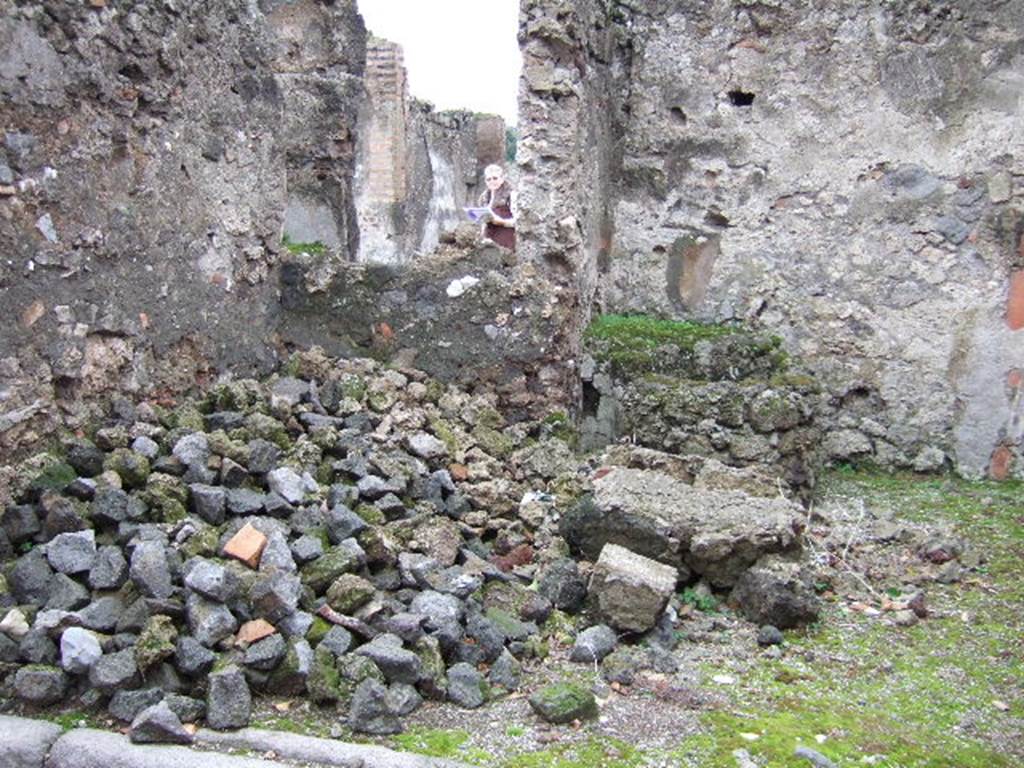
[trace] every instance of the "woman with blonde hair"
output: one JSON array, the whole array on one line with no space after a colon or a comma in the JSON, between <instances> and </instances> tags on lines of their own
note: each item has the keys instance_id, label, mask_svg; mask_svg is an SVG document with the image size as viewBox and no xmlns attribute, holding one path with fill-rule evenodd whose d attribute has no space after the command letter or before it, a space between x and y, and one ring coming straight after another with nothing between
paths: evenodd
<instances>
[{"instance_id":1,"label":"woman with blonde hair","mask_svg":"<svg viewBox=\"0 0 1024 768\"><path fill-rule=\"evenodd\" d=\"M493 164L486 167L484 173L486 189L479 198L479 206L489 208L489 216L484 226L483 236L502 246L514 251L516 243L515 227L517 218L516 193L508 182L503 167Z\"/></svg>"}]
</instances>

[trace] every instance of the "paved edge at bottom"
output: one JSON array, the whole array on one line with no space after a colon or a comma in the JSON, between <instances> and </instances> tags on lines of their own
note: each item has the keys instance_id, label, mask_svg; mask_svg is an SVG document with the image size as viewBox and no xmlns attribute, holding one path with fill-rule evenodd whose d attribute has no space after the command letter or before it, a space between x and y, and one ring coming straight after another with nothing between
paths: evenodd
<instances>
[{"instance_id":1,"label":"paved edge at bottom","mask_svg":"<svg viewBox=\"0 0 1024 768\"><path fill-rule=\"evenodd\" d=\"M46 721L0 715L0 765L4 768L42 768L47 755L53 745L61 736L62 728Z\"/></svg>"},{"instance_id":2,"label":"paved edge at bottom","mask_svg":"<svg viewBox=\"0 0 1024 768\"><path fill-rule=\"evenodd\" d=\"M399 752L380 746L351 743L284 732L248 728L233 732L220 732L203 729L196 734L196 743L219 749L228 747L249 749L263 753L271 751L282 759L315 763L340 768L420 768L470 768L467 764L409 753Z\"/></svg>"},{"instance_id":3,"label":"paved edge at bottom","mask_svg":"<svg viewBox=\"0 0 1024 768\"><path fill-rule=\"evenodd\" d=\"M470 768L461 763L391 750L381 746L357 744L284 732L250 729L233 732L198 731L195 744L202 750L181 746L132 744L127 736L109 731L80 728L63 733L60 727L47 721L0 715L0 767L12 768L292 768L295 762L318 765L327 768ZM225 754L226 749L251 751L259 755L272 753L275 759ZM293 761L290 766L280 760Z\"/></svg>"}]
</instances>

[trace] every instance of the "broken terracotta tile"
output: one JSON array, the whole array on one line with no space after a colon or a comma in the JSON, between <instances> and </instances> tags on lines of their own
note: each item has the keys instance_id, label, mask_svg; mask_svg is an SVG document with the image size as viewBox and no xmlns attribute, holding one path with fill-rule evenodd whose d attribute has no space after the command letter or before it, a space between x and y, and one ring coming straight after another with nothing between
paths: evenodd
<instances>
[{"instance_id":1,"label":"broken terracotta tile","mask_svg":"<svg viewBox=\"0 0 1024 768\"><path fill-rule=\"evenodd\" d=\"M257 619L244 623L236 634L235 641L236 645L248 646L273 634L277 631L275 627L264 619Z\"/></svg>"},{"instance_id":2,"label":"broken terracotta tile","mask_svg":"<svg viewBox=\"0 0 1024 768\"><path fill-rule=\"evenodd\" d=\"M254 569L258 566L261 555L267 543L267 537L247 522L244 527L229 540L224 549L224 554L237 559Z\"/></svg>"}]
</instances>

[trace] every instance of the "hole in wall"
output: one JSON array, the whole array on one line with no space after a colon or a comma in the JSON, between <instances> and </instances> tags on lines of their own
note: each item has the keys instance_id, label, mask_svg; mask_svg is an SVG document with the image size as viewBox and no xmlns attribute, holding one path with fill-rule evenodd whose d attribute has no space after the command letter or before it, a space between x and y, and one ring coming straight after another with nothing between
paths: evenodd
<instances>
[{"instance_id":1,"label":"hole in wall","mask_svg":"<svg viewBox=\"0 0 1024 768\"><path fill-rule=\"evenodd\" d=\"M679 124L684 125L688 124L688 117L681 107L675 106L670 109L670 113L672 116Z\"/></svg>"},{"instance_id":2,"label":"hole in wall","mask_svg":"<svg viewBox=\"0 0 1024 768\"><path fill-rule=\"evenodd\" d=\"M582 388L582 414L589 416L596 416L597 414L600 401L600 393L594 385L588 381L584 381Z\"/></svg>"},{"instance_id":3,"label":"hole in wall","mask_svg":"<svg viewBox=\"0 0 1024 768\"><path fill-rule=\"evenodd\" d=\"M755 99L755 93L737 89L728 91L727 95L731 104L738 107L747 107L752 105Z\"/></svg>"}]
</instances>

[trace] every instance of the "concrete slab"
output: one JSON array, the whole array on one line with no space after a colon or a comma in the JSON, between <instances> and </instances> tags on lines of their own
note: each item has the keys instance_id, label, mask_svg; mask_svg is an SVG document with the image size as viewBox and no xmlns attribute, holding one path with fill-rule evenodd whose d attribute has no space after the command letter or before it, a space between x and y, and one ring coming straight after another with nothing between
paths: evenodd
<instances>
[{"instance_id":1,"label":"concrete slab","mask_svg":"<svg viewBox=\"0 0 1024 768\"><path fill-rule=\"evenodd\" d=\"M418 755L398 752L379 746L348 743L332 739L324 739L283 732L262 730L250 728L232 732L218 732L202 728L196 735L196 744L219 749L232 748L253 750L257 752L273 751L279 759L305 763L314 763L335 768L471 768L466 764Z\"/></svg>"},{"instance_id":2,"label":"concrete slab","mask_svg":"<svg viewBox=\"0 0 1024 768\"><path fill-rule=\"evenodd\" d=\"M42 768L47 754L53 744L61 736L62 728L49 722L14 717L0 716L0 765L4 768Z\"/></svg>"},{"instance_id":3,"label":"concrete slab","mask_svg":"<svg viewBox=\"0 0 1024 768\"><path fill-rule=\"evenodd\" d=\"M60 737L53 746L44 768L285 768L280 762L198 751L182 746L134 745L125 736L105 731L90 729L75 729Z\"/></svg>"}]
</instances>

